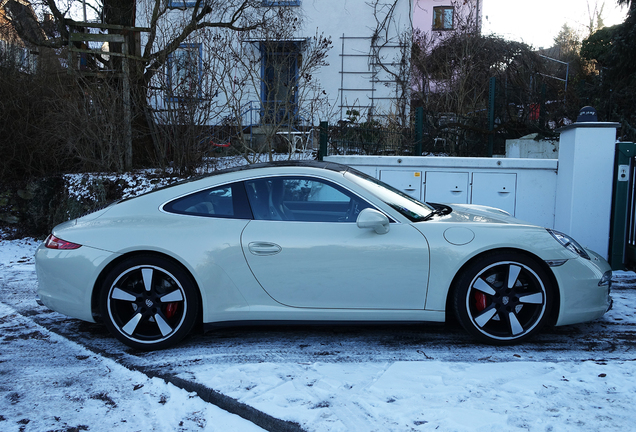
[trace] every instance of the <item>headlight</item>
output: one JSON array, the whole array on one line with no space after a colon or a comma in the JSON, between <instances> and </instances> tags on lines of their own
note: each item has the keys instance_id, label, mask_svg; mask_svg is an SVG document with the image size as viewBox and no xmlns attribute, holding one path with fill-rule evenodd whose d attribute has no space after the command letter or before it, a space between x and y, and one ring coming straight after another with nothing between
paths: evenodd
<instances>
[{"instance_id":1,"label":"headlight","mask_svg":"<svg viewBox=\"0 0 636 432\"><path fill-rule=\"evenodd\" d=\"M573 239L569 236L565 234L555 230L547 229L548 232L561 244L567 249L586 259L590 260L590 257L580 244Z\"/></svg>"}]
</instances>

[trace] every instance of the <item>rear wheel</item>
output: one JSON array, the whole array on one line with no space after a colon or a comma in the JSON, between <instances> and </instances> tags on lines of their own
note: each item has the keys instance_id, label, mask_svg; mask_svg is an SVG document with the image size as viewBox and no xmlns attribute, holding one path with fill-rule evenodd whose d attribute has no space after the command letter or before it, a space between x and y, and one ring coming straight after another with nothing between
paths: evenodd
<instances>
[{"instance_id":1,"label":"rear wheel","mask_svg":"<svg viewBox=\"0 0 636 432\"><path fill-rule=\"evenodd\" d=\"M549 277L536 260L516 252L510 253L493 253L480 258L466 269L455 285L453 304L457 318L464 328L475 337L487 343L498 345L517 343L530 337L543 327L548 319L553 303L553 288Z\"/></svg>"},{"instance_id":2,"label":"rear wheel","mask_svg":"<svg viewBox=\"0 0 636 432\"><path fill-rule=\"evenodd\" d=\"M101 313L107 327L114 336L127 345L134 348L144 350L162 349L175 344L188 334L195 323L199 307L199 301L195 286L190 275L172 261L161 257L148 255L134 257L124 261L115 267L107 276L102 287L100 303Z\"/></svg>"}]
</instances>

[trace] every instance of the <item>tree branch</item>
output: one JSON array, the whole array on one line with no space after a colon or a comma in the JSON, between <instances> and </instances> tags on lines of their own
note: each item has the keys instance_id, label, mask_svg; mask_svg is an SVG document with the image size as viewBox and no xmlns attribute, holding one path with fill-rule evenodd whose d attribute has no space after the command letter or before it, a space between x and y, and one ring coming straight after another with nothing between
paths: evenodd
<instances>
[{"instance_id":1,"label":"tree branch","mask_svg":"<svg viewBox=\"0 0 636 432\"><path fill-rule=\"evenodd\" d=\"M207 5L200 9L201 0L197 0L193 8L193 12L190 19L179 34L172 39L164 48L151 54L152 46L156 37L156 28L159 17L165 13L165 9L159 13L159 4L162 0L156 0L151 27L153 31L144 52L144 57L148 59L149 66L144 74L144 81L149 82L156 73L165 63L169 55L178 49L180 45L190 37L196 31L207 28L225 29L237 32L246 32L255 30L264 26L268 20L264 17L258 21L247 25L239 25L240 20L245 16L246 12L250 6L250 0L244 0L232 14L230 18L226 21L202 21L213 12L212 8Z\"/></svg>"}]
</instances>

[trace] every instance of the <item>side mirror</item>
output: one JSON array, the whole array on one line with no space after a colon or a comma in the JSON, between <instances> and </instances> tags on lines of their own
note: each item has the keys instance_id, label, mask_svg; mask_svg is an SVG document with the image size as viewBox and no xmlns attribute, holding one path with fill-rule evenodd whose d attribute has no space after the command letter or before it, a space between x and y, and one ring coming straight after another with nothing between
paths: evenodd
<instances>
[{"instance_id":1,"label":"side mirror","mask_svg":"<svg viewBox=\"0 0 636 432\"><path fill-rule=\"evenodd\" d=\"M358 227L362 229L370 228L375 230L376 234L384 234L389 232L389 220L386 215L374 209L368 208L364 208L359 214L356 222Z\"/></svg>"}]
</instances>

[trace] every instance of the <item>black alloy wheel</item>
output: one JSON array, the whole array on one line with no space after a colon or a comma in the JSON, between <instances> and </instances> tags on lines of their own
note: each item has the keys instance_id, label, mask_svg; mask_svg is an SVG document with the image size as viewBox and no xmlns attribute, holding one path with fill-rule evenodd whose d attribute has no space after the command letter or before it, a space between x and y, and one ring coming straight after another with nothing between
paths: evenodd
<instances>
[{"instance_id":1,"label":"black alloy wheel","mask_svg":"<svg viewBox=\"0 0 636 432\"><path fill-rule=\"evenodd\" d=\"M453 304L457 318L464 328L476 338L489 344L502 345L517 343L529 338L543 327L547 321L552 308L554 291L548 276L536 260L518 252L509 253L493 253L485 255L469 266L457 282L454 292Z\"/></svg>"},{"instance_id":2,"label":"black alloy wheel","mask_svg":"<svg viewBox=\"0 0 636 432\"><path fill-rule=\"evenodd\" d=\"M188 334L194 325L199 309L199 298L195 290L195 285L190 275L179 266L167 259L157 256L148 255L134 257L119 264L107 276L102 287L100 303L101 314L108 329L120 341L133 348L143 350L163 349L175 344Z\"/></svg>"}]
</instances>

